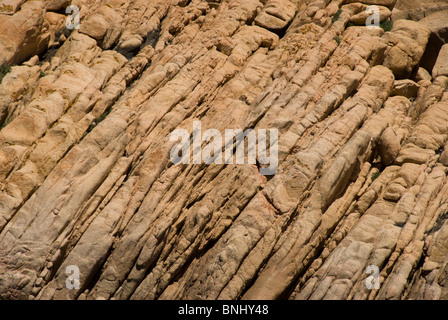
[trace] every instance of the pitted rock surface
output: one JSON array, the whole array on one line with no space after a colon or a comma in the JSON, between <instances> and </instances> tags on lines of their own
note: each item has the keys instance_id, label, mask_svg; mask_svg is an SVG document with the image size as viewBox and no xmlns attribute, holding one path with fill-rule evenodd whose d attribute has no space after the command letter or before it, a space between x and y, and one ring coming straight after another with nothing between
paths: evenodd
<instances>
[{"instance_id":1,"label":"pitted rock surface","mask_svg":"<svg viewBox=\"0 0 448 320\"><path fill-rule=\"evenodd\" d=\"M448 299L448 43L445 1L358 0L106 0L40 1L0 0L0 62L3 72L0 87L0 299L444 299ZM169 154L175 144L169 137L176 128L191 132L196 121L200 121L203 129L278 130L278 168L274 175L262 175L263 162L241 164L173 164ZM392 28L366 28L367 5L378 5L381 23L391 22ZM80 29L67 29L68 5L79 7ZM80 271L79 288L67 289L67 267L76 266ZM366 285L368 266L378 267L380 288L371 290Z\"/></svg>"}]
</instances>

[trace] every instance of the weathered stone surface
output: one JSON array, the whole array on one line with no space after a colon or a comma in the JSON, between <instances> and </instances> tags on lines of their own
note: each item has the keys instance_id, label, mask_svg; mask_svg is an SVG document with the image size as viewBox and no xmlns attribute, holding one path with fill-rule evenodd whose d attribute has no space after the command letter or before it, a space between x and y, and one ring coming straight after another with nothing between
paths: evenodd
<instances>
[{"instance_id":1,"label":"weathered stone surface","mask_svg":"<svg viewBox=\"0 0 448 320\"><path fill-rule=\"evenodd\" d=\"M0 3L0 14L13 14L18 11L20 7L26 0L2 0Z\"/></svg>"},{"instance_id":2,"label":"weathered stone surface","mask_svg":"<svg viewBox=\"0 0 448 320\"><path fill-rule=\"evenodd\" d=\"M441 48L441 49L437 58L436 63L433 69L432 74L433 78L435 78L439 76L448 76L448 43Z\"/></svg>"},{"instance_id":3,"label":"weathered stone surface","mask_svg":"<svg viewBox=\"0 0 448 320\"><path fill-rule=\"evenodd\" d=\"M114 9L107 5L102 5L85 18L79 29L80 33L86 34L97 41L103 49L108 49L117 42L120 35L122 31L121 29L122 21L122 16L114 10Z\"/></svg>"},{"instance_id":4,"label":"weathered stone surface","mask_svg":"<svg viewBox=\"0 0 448 320\"><path fill-rule=\"evenodd\" d=\"M68 6L71 2L70 0L44 0L45 6L48 11L58 11Z\"/></svg>"},{"instance_id":5,"label":"weathered stone surface","mask_svg":"<svg viewBox=\"0 0 448 320\"><path fill-rule=\"evenodd\" d=\"M362 1L362 2L366 4L373 5L385 6L391 8L393 8L397 1L398 0L370 0L366 1ZM361 1L356 0L346 0L345 3L356 3Z\"/></svg>"},{"instance_id":6,"label":"weathered stone surface","mask_svg":"<svg viewBox=\"0 0 448 320\"><path fill-rule=\"evenodd\" d=\"M382 134L379 141L379 152L382 161L385 166L392 164L394 159L398 156L400 149L400 143L397 136L392 128L388 127Z\"/></svg>"},{"instance_id":7,"label":"weathered stone surface","mask_svg":"<svg viewBox=\"0 0 448 320\"><path fill-rule=\"evenodd\" d=\"M416 75L416 81L422 81L420 80L431 81L432 79L432 77L430 73L425 69L420 67Z\"/></svg>"},{"instance_id":8,"label":"weathered stone surface","mask_svg":"<svg viewBox=\"0 0 448 320\"><path fill-rule=\"evenodd\" d=\"M246 0L211 1L122 0L4 1L0 18L0 56L3 74L0 85L0 299L447 299L448 211L448 74L445 69L446 46L428 45L436 31L431 26L414 21L433 13L433 8L442 8L437 1L409 1L408 9L401 0L350 1ZM196 138L198 120L203 134L237 129L278 130L277 148L269 147L278 169L266 177L266 157L256 152L254 162L246 151L243 163L203 163L209 154L201 153L201 163L174 164L170 157L176 143L171 134L177 129ZM351 20L362 26L368 4L381 6L383 20L392 12L393 28L389 32L357 26L347 28ZM63 8L71 3L81 8L80 30L66 30ZM366 286L367 266L378 266L380 288L371 290ZM80 287L69 290L66 283L69 266L76 266L81 273ZM182 144L203 150L212 151L208 139ZM438 31L447 25L437 20Z\"/></svg>"},{"instance_id":9,"label":"weathered stone surface","mask_svg":"<svg viewBox=\"0 0 448 320\"><path fill-rule=\"evenodd\" d=\"M446 145L445 144L444 149L441 155L440 156L439 160L444 166L448 166L448 146Z\"/></svg>"},{"instance_id":10,"label":"weathered stone surface","mask_svg":"<svg viewBox=\"0 0 448 320\"><path fill-rule=\"evenodd\" d=\"M383 38L389 42L390 47L386 55L383 65L391 69L397 77L403 78L408 77L414 68L414 67L418 65L425 51L429 39L430 33L429 29L423 25L413 21L405 20L398 20L393 25L391 32L386 33Z\"/></svg>"},{"instance_id":11,"label":"weathered stone surface","mask_svg":"<svg viewBox=\"0 0 448 320\"><path fill-rule=\"evenodd\" d=\"M350 21L358 25L366 25L366 20L371 16L372 12L368 11L367 10L368 6L364 5L362 8L361 12L355 15L350 18ZM381 6L376 6L379 10L379 22L383 22L387 20L391 17L391 12L387 7Z\"/></svg>"},{"instance_id":12,"label":"weathered stone surface","mask_svg":"<svg viewBox=\"0 0 448 320\"><path fill-rule=\"evenodd\" d=\"M433 34L439 38L443 43L448 43L448 26L445 24L448 18L448 4L446 4L447 10L439 11L432 14L420 20L420 23L424 24L431 32Z\"/></svg>"},{"instance_id":13,"label":"weathered stone surface","mask_svg":"<svg viewBox=\"0 0 448 320\"><path fill-rule=\"evenodd\" d=\"M36 54L39 54L46 50L46 46L50 38L50 34L46 32L44 25L45 11L43 2L39 1L29 1L22 5L21 9L13 15L6 15L0 14L0 30L3 30L0 34L0 66L6 63L11 64L16 64Z\"/></svg>"},{"instance_id":14,"label":"weathered stone surface","mask_svg":"<svg viewBox=\"0 0 448 320\"><path fill-rule=\"evenodd\" d=\"M255 23L260 26L268 29L277 30L285 28L290 22L294 16L296 12L296 8L295 4L287 0L269 0L255 19Z\"/></svg>"},{"instance_id":15,"label":"weathered stone surface","mask_svg":"<svg viewBox=\"0 0 448 320\"><path fill-rule=\"evenodd\" d=\"M413 98L417 97L417 94L420 87L419 84L415 83L415 82L409 79L404 79L406 80L396 80L394 84L394 87L391 94L394 95L404 96L408 98Z\"/></svg>"},{"instance_id":16,"label":"weathered stone surface","mask_svg":"<svg viewBox=\"0 0 448 320\"><path fill-rule=\"evenodd\" d=\"M417 21L419 21L437 12L443 11L448 9L448 3L443 0L430 0L426 1L414 0L397 0L396 4L392 11L392 20L396 21L400 19L407 19Z\"/></svg>"}]
</instances>

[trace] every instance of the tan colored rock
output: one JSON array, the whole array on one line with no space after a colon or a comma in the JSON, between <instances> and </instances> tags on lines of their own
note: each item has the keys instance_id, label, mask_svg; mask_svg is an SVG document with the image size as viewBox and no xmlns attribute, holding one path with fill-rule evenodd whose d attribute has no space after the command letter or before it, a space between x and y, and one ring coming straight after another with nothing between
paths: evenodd
<instances>
[{"instance_id":1,"label":"tan colored rock","mask_svg":"<svg viewBox=\"0 0 448 320\"><path fill-rule=\"evenodd\" d=\"M425 81L431 81L432 79L432 77L430 73L425 69L420 67L418 70L416 77L416 79L414 80L418 81L416 82L424 80Z\"/></svg>"},{"instance_id":2,"label":"tan colored rock","mask_svg":"<svg viewBox=\"0 0 448 320\"><path fill-rule=\"evenodd\" d=\"M394 23L391 32L387 33L382 37L391 45L387 52L383 65L391 69L397 77L401 78L409 76L415 66L418 65L424 53L429 39L430 31L423 25L416 22L405 20L399 20Z\"/></svg>"},{"instance_id":3,"label":"tan colored rock","mask_svg":"<svg viewBox=\"0 0 448 320\"><path fill-rule=\"evenodd\" d=\"M88 35L97 41L103 49L107 49L117 42L122 32L121 28L121 24L122 18L114 9L106 5L101 6L91 14L86 17L80 24L79 32Z\"/></svg>"},{"instance_id":4,"label":"tan colored rock","mask_svg":"<svg viewBox=\"0 0 448 320\"><path fill-rule=\"evenodd\" d=\"M369 7L365 5L362 9L361 12L355 15L350 18L350 21L358 25L366 25L366 20L371 16L372 12L368 12L365 10ZM382 6L377 6L379 10L379 13L380 17L379 22L383 22L389 19L391 15L391 11L386 7Z\"/></svg>"},{"instance_id":5,"label":"tan colored rock","mask_svg":"<svg viewBox=\"0 0 448 320\"><path fill-rule=\"evenodd\" d=\"M383 132L379 141L379 155L380 153L382 163L386 166L392 164L395 159L398 155L400 150L400 143L394 131L390 126Z\"/></svg>"},{"instance_id":6,"label":"tan colored rock","mask_svg":"<svg viewBox=\"0 0 448 320\"><path fill-rule=\"evenodd\" d=\"M436 151L437 150L444 145L445 140L444 139L446 132L448 132L448 115L447 102L443 103L438 103L434 104L423 113L411 135L409 136L408 141L422 148Z\"/></svg>"},{"instance_id":7,"label":"tan colored rock","mask_svg":"<svg viewBox=\"0 0 448 320\"><path fill-rule=\"evenodd\" d=\"M433 78L435 78L439 76L448 76L448 43L441 48L441 49L437 58L436 63L433 69L432 74Z\"/></svg>"},{"instance_id":8,"label":"tan colored rock","mask_svg":"<svg viewBox=\"0 0 448 320\"><path fill-rule=\"evenodd\" d=\"M4 31L0 35L0 65L5 63L12 64L17 64L29 58L34 55L42 53L45 49L50 38L50 33L45 33L43 28L45 13L44 4L40 1L29 1L22 5L20 10L13 15L0 15L0 29Z\"/></svg>"},{"instance_id":9,"label":"tan colored rock","mask_svg":"<svg viewBox=\"0 0 448 320\"><path fill-rule=\"evenodd\" d=\"M0 13L3 14L13 14L18 11L20 7L26 0L2 0L0 3Z\"/></svg>"},{"instance_id":10,"label":"tan colored rock","mask_svg":"<svg viewBox=\"0 0 448 320\"><path fill-rule=\"evenodd\" d=\"M419 21L435 13L448 9L448 4L443 0L430 0L426 1L414 0L397 0L392 13L392 20L396 21L400 19L408 19L410 20Z\"/></svg>"},{"instance_id":11,"label":"tan colored rock","mask_svg":"<svg viewBox=\"0 0 448 320\"><path fill-rule=\"evenodd\" d=\"M393 8L397 0L369 0L362 3L373 5L384 6L389 8ZM359 0L346 0L345 3L355 3L360 2Z\"/></svg>"},{"instance_id":12,"label":"tan colored rock","mask_svg":"<svg viewBox=\"0 0 448 320\"><path fill-rule=\"evenodd\" d=\"M277 30L285 28L290 22L294 16L296 12L296 5L288 0L269 0L260 13L256 17L254 22L258 25L265 28L272 30Z\"/></svg>"},{"instance_id":13,"label":"tan colored rock","mask_svg":"<svg viewBox=\"0 0 448 320\"><path fill-rule=\"evenodd\" d=\"M404 96L408 98L413 98L417 97L417 93L420 88L419 84L418 84L411 80L407 79L403 80L396 80L394 84L394 87L391 94L392 95Z\"/></svg>"},{"instance_id":14,"label":"tan colored rock","mask_svg":"<svg viewBox=\"0 0 448 320\"><path fill-rule=\"evenodd\" d=\"M44 0L45 6L48 12L49 11L58 11L63 8L67 7L70 3L72 1L66 0Z\"/></svg>"},{"instance_id":15,"label":"tan colored rock","mask_svg":"<svg viewBox=\"0 0 448 320\"><path fill-rule=\"evenodd\" d=\"M351 17L362 12L370 2L277 0L176 1L156 0L75 0L70 3L81 7L81 30L66 31L63 11L66 1L30 1L17 5L15 14L0 14L0 21L21 22L0 35L11 46L0 52L20 65L1 68L0 99L0 300L217 299L349 299L448 299L447 275L448 255L448 154L448 76L440 75L433 79L423 68L431 68L430 51L438 48L432 42L426 51L430 29L410 19L435 9L436 0L423 3L410 0L406 20L396 20L391 33L359 26L346 29ZM212 153L217 156L227 130L241 130L249 142L267 129L270 143L270 164L259 140L254 158L244 150L244 163L203 163ZM216 149L208 139L183 142L182 147L203 151L200 161L178 164L172 162L175 132L195 137L212 133ZM370 290L366 285L368 266L378 266L380 289ZM79 288L67 289L67 270L75 265L81 273ZM51 40L42 51L30 43L49 36ZM369 1L390 11L395 0ZM227 149L237 153L242 144L229 140ZM332 23L332 17L342 8L339 18ZM264 173L269 164L276 170ZM407 8L398 0L399 10Z\"/></svg>"},{"instance_id":16,"label":"tan colored rock","mask_svg":"<svg viewBox=\"0 0 448 320\"><path fill-rule=\"evenodd\" d=\"M440 156L439 161L441 163L445 166L448 166L448 146L445 144L443 151Z\"/></svg>"},{"instance_id":17,"label":"tan colored rock","mask_svg":"<svg viewBox=\"0 0 448 320\"><path fill-rule=\"evenodd\" d=\"M48 45L50 48L55 42L59 43L63 43L66 39L64 33L67 29L66 28L66 21L67 17L61 14L56 13L52 12L47 12L45 16L45 19L48 24L48 30L51 34L51 38Z\"/></svg>"},{"instance_id":18,"label":"tan colored rock","mask_svg":"<svg viewBox=\"0 0 448 320\"><path fill-rule=\"evenodd\" d=\"M428 15L419 22L423 24L430 29L431 33L435 35L438 39L444 43L448 43L448 27L446 24L448 17L448 4L445 4L447 10L442 10Z\"/></svg>"}]
</instances>

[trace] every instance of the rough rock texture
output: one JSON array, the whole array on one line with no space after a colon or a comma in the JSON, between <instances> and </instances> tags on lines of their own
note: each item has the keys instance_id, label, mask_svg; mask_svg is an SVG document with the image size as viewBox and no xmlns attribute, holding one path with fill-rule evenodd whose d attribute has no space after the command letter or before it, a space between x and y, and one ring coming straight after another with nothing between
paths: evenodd
<instances>
[{"instance_id":1,"label":"rough rock texture","mask_svg":"<svg viewBox=\"0 0 448 320\"><path fill-rule=\"evenodd\" d=\"M442 47L440 51L434 67L433 70L432 74L433 78L437 78L439 76L448 76L448 44L447 44Z\"/></svg>"},{"instance_id":2,"label":"rough rock texture","mask_svg":"<svg viewBox=\"0 0 448 320\"><path fill-rule=\"evenodd\" d=\"M373 11L368 10L369 6L367 5L363 5L358 7L360 12L354 15L349 20L355 24L365 26L368 21L367 19L369 18ZM387 20L391 17L391 12L387 7L381 6L377 6L379 15L379 22L383 22Z\"/></svg>"},{"instance_id":3,"label":"rough rock texture","mask_svg":"<svg viewBox=\"0 0 448 320\"><path fill-rule=\"evenodd\" d=\"M51 34L47 32L48 27L45 21L45 10L43 2L37 1L28 1L21 6L20 10L13 15L0 14L0 44L0 65L3 65L4 63L13 64L20 62L36 54L41 54L46 48Z\"/></svg>"},{"instance_id":4,"label":"rough rock texture","mask_svg":"<svg viewBox=\"0 0 448 320\"><path fill-rule=\"evenodd\" d=\"M371 1L317 0L144 0L34 1L0 0L0 64L14 65L0 83L0 299L448 299L448 83L446 38L438 37L439 45L432 45L433 28L413 17L422 1L380 0ZM193 121L200 121L203 129L278 129L278 170L271 176L262 175L263 163L247 164L172 164L169 151L176 144L169 136L176 128L193 132ZM388 32L348 24L362 21L365 4L381 5L386 20L392 11L393 28ZM66 30L64 8L72 4L80 7L80 29ZM378 266L380 289L367 289L367 266ZM79 288L67 288L68 266L80 268ZM426 1L425 8L441 7L443 1Z\"/></svg>"},{"instance_id":5,"label":"rough rock texture","mask_svg":"<svg viewBox=\"0 0 448 320\"><path fill-rule=\"evenodd\" d=\"M447 1L443 0L431 0L427 1L415 0L397 0L392 12L392 20L405 19L410 19L416 21L424 19L424 18L441 11L448 10L448 5Z\"/></svg>"}]
</instances>

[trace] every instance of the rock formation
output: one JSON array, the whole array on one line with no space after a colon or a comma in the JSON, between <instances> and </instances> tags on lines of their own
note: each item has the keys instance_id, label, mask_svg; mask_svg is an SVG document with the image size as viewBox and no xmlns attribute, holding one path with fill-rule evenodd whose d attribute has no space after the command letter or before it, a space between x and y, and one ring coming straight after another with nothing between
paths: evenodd
<instances>
[{"instance_id":1,"label":"rock formation","mask_svg":"<svg viewBox=\"0 0 448 320\"><path fill-rule=\"evenodd\" d=\"M221 0L46 0L40 1L0 0L0 299L448 299L448 43L448 5L446 1L388 0ZM175 143L169 135L178 128L192 133L193 121L200 121L203 129L278 130L278 170L272 175L261 174L264 162L240 164L173 163L169 155ZM381 28L365 27L367 4L379 6ZM373 275L365 270L376 266L379 289L366 286ZM79 29L73 11L69 8L79 8ZM67 272L78 269L78 282Z\"/></svg>"}]
</instances>

